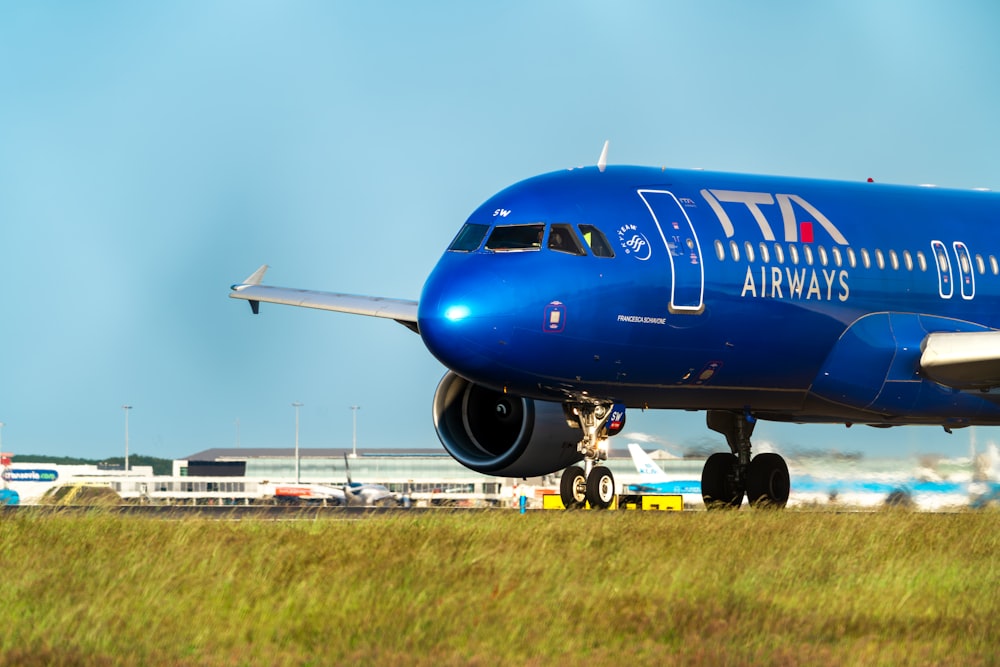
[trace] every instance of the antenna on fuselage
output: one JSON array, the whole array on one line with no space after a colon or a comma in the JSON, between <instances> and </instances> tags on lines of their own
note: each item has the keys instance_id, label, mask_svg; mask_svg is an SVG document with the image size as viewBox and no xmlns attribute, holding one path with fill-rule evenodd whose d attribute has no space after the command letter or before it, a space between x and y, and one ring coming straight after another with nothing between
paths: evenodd
<instances>
[{"instance_id":1,"label":"antenna on fuselage","mask_svg":"<svg viewBox=\"0 0 1000 667\"><path fill-rule=\"evenodd\" d=\"M603 173L605 171L607 164L607 156L609 145L609 140L606 140L605 142L598 161L597 164L599 171Z\"/></svg>"}]
</instances>

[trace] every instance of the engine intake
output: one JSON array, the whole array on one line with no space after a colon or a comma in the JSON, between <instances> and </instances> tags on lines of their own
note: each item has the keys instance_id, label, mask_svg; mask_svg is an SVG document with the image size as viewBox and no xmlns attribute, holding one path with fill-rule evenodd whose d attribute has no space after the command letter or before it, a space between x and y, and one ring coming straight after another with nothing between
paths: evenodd
<instances>
[{"instance_id":1,"label":"engine intake","mask_svg":"<svg viewBox=\"0 0 1000 667\"><path fill-rule=\"evenodd\" d=\"M561 404L513 396L473 383L452 372L448 372L439 384L434 397L433 411L435 427L441 442L450 455L463 465L476 472L502 477L531 477L549 474L561 470L583 459L576 445L581 436L579 428L570 424Z\"/></svg>"}]
</instances>

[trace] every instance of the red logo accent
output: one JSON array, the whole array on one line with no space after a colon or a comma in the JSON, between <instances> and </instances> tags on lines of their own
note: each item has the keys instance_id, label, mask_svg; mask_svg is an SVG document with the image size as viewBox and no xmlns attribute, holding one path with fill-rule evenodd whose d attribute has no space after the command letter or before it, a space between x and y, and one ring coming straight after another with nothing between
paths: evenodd
<instances>
[{"instance_id":1,"label":"red logo accent","mask_svg":"<svg viewBox=\"0 0 1000 667\"><path fill-rule=\"evenodd\" d=\"M800 241L803 243L813 243L814 239L813 230L813 222L800 222Z\"/></svg>"}]
</instances>

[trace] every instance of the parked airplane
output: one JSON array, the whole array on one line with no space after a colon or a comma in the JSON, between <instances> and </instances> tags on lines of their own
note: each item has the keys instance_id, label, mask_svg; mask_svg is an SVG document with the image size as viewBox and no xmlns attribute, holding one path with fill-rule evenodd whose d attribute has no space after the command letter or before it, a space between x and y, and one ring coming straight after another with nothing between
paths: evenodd
<instances>
[{"instance_id":1,"label":"parked airplane","mask_svg":"<svg viewBox=\"0 0 1000 667\"><path fill-rule=\"evenodd\" d=\"M278 484L274 486L274 497L280 500L296 502L304 501L311 502L321 502L339 506L362 507L393 507L400 504L400 496L382 485L356 482L352 482L347 456L345 453L345 466L347 481L344 486L335 486L327 484L300 483L292 484Z\"/></svg>"},{"instance_id":2,"label":"parked airplane","mask_svg":"<svg viewBox=\"0 0 1000 667\"><path fill-rule=\"evenodd\" d=\"M608 506L614 497L614 480L606 465L607 437L623 427L625 408L707 410L707 427L724 435L731 451L712 454L702 472L702 494L708 505L740 506L745 495L752 505L785 505L790 486L787 464L777 453L751 454L751 437L757 420L874 425L931 424L948 428L1000 424L1000 245L993 225L1000 217L1000 197L996 193L627 166L606 166L606 146L597 165L530 177L495 194L471 214L426 281L419 302L272 287L261 284L266 265L234 288L229 296L249 301L255 314L263 301L395 319L420 335L429 351L449 369L432 400L435 426L446 451L471 470L499 476L537 476L565 469L560 487L565 505Z\"/></svg>"},{"instance_id":3,"label":"parked airplane","mask_svg":"<svg viewBox=\"0 0 1000 667\"><path fill-rule=\"evenodd\" d=\"M701 500L701 481L668 475L638 444L628 443L628 448L641 480L639 484L628 485L625 490L629 493L640 494L681 494L685 496L684 501L694 501Z\"/></svg>"},{"instance_id":4,"label":"parked airplane","mask_svg":"<svg viewBox=\"0 0 1000 667\"><path fill-rule=\"evenodd\" d=\"M273 490L273 497L277 500L283 502L321 502L339 506L347 504L346 495L343 489L322 484L298 483L293 485L285 484L275 484Z\"/></svg>"},{"instance_id":5,"label":"parked airplane","mask_svg":"<svg viewBox=\"0 0 1000 667\"><path fill-rule=\"evenodd\" d=\"M344 458L347 477L347 484L343 487L344 503L349 506L382 507L391 507L399 504L399 496L384 486L376 484L353 482L351 478L350 469L348 458L345 453Z\"/></svg>"}]
</instances>

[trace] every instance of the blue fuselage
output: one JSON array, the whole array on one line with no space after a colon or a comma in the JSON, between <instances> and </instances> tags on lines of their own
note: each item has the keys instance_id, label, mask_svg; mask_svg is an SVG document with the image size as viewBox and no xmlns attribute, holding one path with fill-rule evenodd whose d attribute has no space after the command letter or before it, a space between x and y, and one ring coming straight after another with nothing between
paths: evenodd
<instances>
[{"instance_id":1,"label":"blue fuselage","mask_svg":"<svg viewBox=\"0 0 1000 667\"><path fill-rule=\"evenodd\" d=\"M930 423L949 425L1000 423L1000 409L992 394L951 389L922 377L919 367L922 340L931 332L991 330L1000 326L1000 244L991 226L1000 218L1000 196L993 193L631 167L580 168L531 178L503 190L478 208L427 280L419 304L419 331L429 350L448 367L471 381L516 395L550 401L599 399L632 407L746 410L767 419L885 424Z\"/></svg>"}]
</instances>

